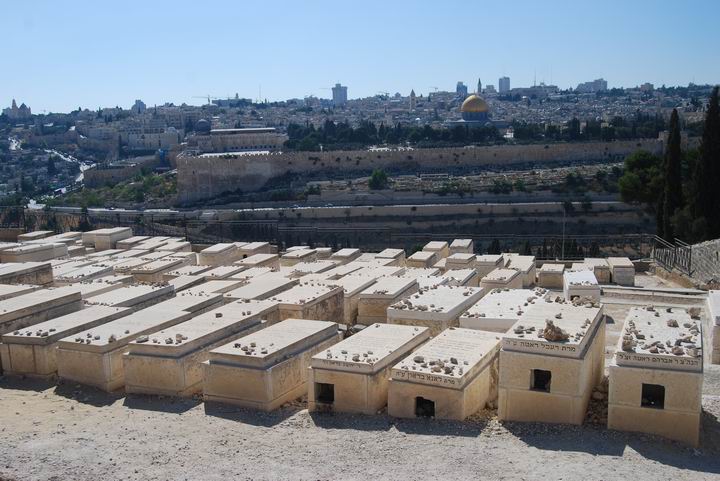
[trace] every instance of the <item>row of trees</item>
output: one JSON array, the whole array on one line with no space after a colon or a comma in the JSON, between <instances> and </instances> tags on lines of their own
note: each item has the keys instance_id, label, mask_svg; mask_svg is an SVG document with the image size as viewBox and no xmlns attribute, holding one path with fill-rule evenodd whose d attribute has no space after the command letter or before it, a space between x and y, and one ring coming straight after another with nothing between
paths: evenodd
<instances>
[{"instance_id":1,"label":"row of trees","mask_svg":"<svg viewBox=\"0 0 720 481\"><path fill-rule=\"evenodd\" d=\"M645 138L657 138L658 134L666 128L665 122L660 115L652 116L638 112L631 118L615 117L604 127L601 121L593 119L582 121L575 117L569 121L566 128L555 125L550 125L513 121L512 125L515 139L531 141L600 141L627 140Z\"/></svg>"},{"instance_id":2,"label":"row of trees","mask_svg":"<svg viewBox=\"0 0 720 481\"><path fill-rule=\"evenodd\" d=\"M506 141L494 126L476 127L458 126L450 128L435 128L429 125L419 126L408 126L398 123L393 126L386 126L383 122L378 126L369 121L363 121L356 128L345 122L337 123L327 120L318 128L311 124L302 125L291 123L288 127L288 138L284 146L289 150L308 151L330 150L365 148L371 145L409 143L422 147L502 143ZM650 116L638 112L633 118L628 119L617 117L604 127L600 121L591 119L582 122L577 118L572 118L564 128L559 126L513 121L514 138L521 141L605 141L647 138L657 138L659 132L667 128L661 116Z\"/></svg>"},{"instance_id":3,"label":"row of trees","mask_svg":"<svg viewBox=\"0 0 720 481\"><path fill-rule=\"evenodd\" d=\"M720 196L715 189L720 185L720 108L717 87L712 91L707 108L700 148L683 151L679 116L676 109L672 112L666 149L662 158L643 151L637 152L626 159L624 173L618 182L623 201L642 203L655 212L657 233L661 237L671 240L677 237L692 242L701 241L720 237Z\"/></svg>"},{"instance_id":4,"label":"row of trees","mask_svg":"<svg viewBox=\"0 0 720 481\"><path fill-rule=\"evenodd\" d=\"M311 124L302 125L291 123L288 127L288 139L285 144L286 149L305 151L318 151L322 148L326 150L336 150L358 148L364 148L371 145L386 144L402 144L408 142L421 146L444 145L474 143L489 143L502 142L503 140L497 129L491 126L470 129L461 125L450 129L436 129L429 125L421 126L406 126L400 123L390 127L382 123L378 126L369 121L363 121L357 127L353 127L347 122L336 123L327 119L322 126L316 128Z\"/></svg>"}]
</instances>

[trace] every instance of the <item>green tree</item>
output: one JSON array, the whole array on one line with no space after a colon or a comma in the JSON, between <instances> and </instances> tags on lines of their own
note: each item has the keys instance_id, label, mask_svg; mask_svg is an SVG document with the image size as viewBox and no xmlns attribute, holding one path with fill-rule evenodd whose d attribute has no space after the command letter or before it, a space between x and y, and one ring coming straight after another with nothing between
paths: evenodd
<instances>
[{"instance_id":1,"label":"green tree","mask_svg":"<svg viewBox=\"0 0 720 481\"><path fill-rule=\"evenodd\" d=\"M53 177L58 174L57 173L57 168L55 164L55 161L54 156L50 155L48 159L47 164L47 173L49 177Z\"/></svg>"},{"instance_id":2,"label":"green tree","mask_svg":"<svg viewBox=\"0 0 720 481\"><path fill-rule=\"evenodd\" d=\"M657 226L658 234L669 239L673 239L676 233L672 224L672 220L677 211L682 208L683 204L682 183L682 165L681 136L679 122L679 118L677 110L673 109L670 122L670 129L664 164L664 188L662 198L662 214L661 216L662 224Z\"/></svg>"},{"instance_id":3,"label":"green tree","mask_svg":"<svg viewBox=\"0 0 720 481\"><path fill-rule=\"evenodd\" d=\"M718 99L718 87L714 87L708 105L700 150L700 154L694 174L694 195L692 212L693 216L693 229L699 239L710 239L720 237L720 198L716 191L720 177L720 107Z\"/></svg>"},{"instance_id":4,"label":"green tree","mask_svg":"<svg viewBox=\"0 0 720 481\"><path fill-rule=\"evenodd\" d=\"M381 190L387 188L388 184L388 177L384 170L379 169L375 169L372 173L368 183L369 188L373 190Z\"/></svg>"},{"instance_id":5,"label":"green tree","mask_svg":"<svg viewBox=\"0 0 720 481\"><path fill-rule=\"evenodd\" d=\"M633 153L626 158L624 164L624 171L618 182L621 197L624 202L645 204L649 207L654 208L662 191L662 160L658 157L646 151L641 150Z\"/></svg>"}]
</instances>

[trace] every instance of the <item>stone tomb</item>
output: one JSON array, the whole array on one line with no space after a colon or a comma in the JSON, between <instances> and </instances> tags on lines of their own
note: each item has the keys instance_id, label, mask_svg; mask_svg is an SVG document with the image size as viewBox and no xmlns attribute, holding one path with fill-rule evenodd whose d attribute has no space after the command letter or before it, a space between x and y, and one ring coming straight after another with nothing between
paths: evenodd
<instances>
[{"instance_id":1,"label":"stone tomb","mask_svg":"<svg viewBox=\"0 0 720 481\"><path fill-rule=\"evenodd\" d=\"M429 341L392 368L388 391L388 415L405 418L430 417L441 419L463 420L483 408L489 402L495 402L497 395L497 383L500 340L498 333L456 328L449 328Z\"/></svg>"},{"instance_id":2,"label":"stone tomb","mask_svg":"<svg viewBox=\"0 0 720 481\"><path fill-rule=\"evenodd\" d=\"M39 289L40 286L19 284L13 285L0 284L0 301L1 301L29 293Z\"/></svg>"},{"instance_id":3,"label":"stone tomb","mask_svg":"<svg viewBox=\"0 0 720 481\"><path fill-rule=\"evenodd\" d=\"M124 386L125 380L123 358L130 342L154 332L185 321L196 315L220 305L222 298L218 296L179 296L102 325L81 332L58 341L57 362L59 378L94 386L106 391L112 391Z\"/></svg>"},{"instance_id":4,"label":"stone tomb","mask_svg":"<svg viewBox=\"0 0 720 481\"><path fill-rule=\"evenodd\" d=\"M316 247L315 250L316 250L317 260L325 260L329 259L332 254L332 248L328 247Z\"/></svg>"},{"instance_id":5,"label":"stone tomb","mask_svg":"<svg viewBox=\"0 0 720 481\"><path fill-rule=\"evenodd\" d=\"M254 255L261 254L277 254L275 247L267 242L253 242L249 243L240 245L240 250L241 258L246 258Z\"/></svg>"},{"instance_id":6,"label":"stone tomb","mask_svg":"<svg viewBox=\"0 0 720 481\"><path fill-rule=\"evenodd\" d=\"M684 309L662 309L633 307L628 313L613 361L609 367L608 428L617 430L649 433L680 441L698 447L700 437L703 372L701 321L693 320Z\"/></svg>"},{"instance_id":7,"label":"stone tomb","mask_svg":"<svg viewBox=\"0 0 720 481\"><path fill-rule=\"evenodd\" d=\"M18 242L25 242L32 241L40 239L44 239L53 235L55 231L45 230L39 230L41 231L36 231L20 234L17 238Z\"/></svg>"},{"instance_id":8,"label":"stone tomb","mask_svg":"<svg viewBox=\"0 0 720 481\"><path fill-rule=\"evenodd\" d=\"M217 266L209 270L204 272L202 275L208 279L226 279L236 275L242 272L246 268L238 265L226 265L224 266Z\"/></svg>"},{"instance_id":9,"label":"stone tomb","mask_svg":"<svg viewBox=\"0 0 720 481\"><path fill-rule=\"evenodd\" d=\"M242 257L238 245L234 243L218 243L204 249L198 253L198 265L218 266L223 265L230 264Z\"/></svg>"},{"instance_id":10,"label":"stone tomb","mask_svg":"<svg viewBox=\"0 0 720 481\"><path fill-rule=\"evenodd\" d=\"M279 314L281 320L292 318L299 319L310 319L332 321L336 321L344 318L344 293L342 288L332 285L327 285L317 282L305 282L301 280L299 284L288 290L279 293L268 299L279 305Z\"/></svg>"},{"instance_id":11,"label":"stone tomb","mask_svg":"<svg viewBox=\"0 0 720 481\"><path fill-rule=\"evenodd\" d=\"M98 262L97 263L86 265L62 274L55 275L55 282L60 285L68 284L95 279L100 277L107 276L114 273L113 266L110 262Z\"/></svg>"},{"instance_id":12,"label":"stone tomb","mask_svg":"<svg viewBox=\"0 0 720 481\"><path fill-rule=\"evenodd\" d=\"M53 270L50 262L28 262L26 263L12 263L0 264L0 284L24 284L39 285L43 286L52 284L53 280Z\"/></svg>"},{"instance_id":13,"label":"stone tomb","mask_svg":"<svg viewBox=\"0 0 720 481\"><path fill-rule=\"evenodd\" d=\"M448 271L441 276L448 279L447 284L453 286L459 286L478 287L480 279L475 268L469 269L454 269Z\"/></svg>"},{"instance_id":14,"label":"stone tomb","mask_svg":"<svg viewBox=\"0 0 720 481\"><path fill-rule=\"evenodd\" d=\"M522 316L529 309L537 302L542 302L547 293L540 287L535 289L494 289L488 292L485 296L462 315L459 320L459 327L479 330L503 333L507 332Z\"/></svg>"},{"instance_id":15,"label":"stone tomb","mask_svg":"<svg viewBox=\"0 0 720 481\"><path fill-rule=\"evenodd\" d=\"M480 288L443 286L433 288L423 288L418 292L390 306L387 310L387 323L392 324L398 324L428 327L433 337L449 327L458 327L460 315L480 300L487 291Z\"/></svg>"},{"instance_id":16,"label":"stone tomb","mask_svg":"<svg viewBox=\"0 0 720 481\"><path fill-rule=\"evenodd\" d=\"M281 267L278 254L255 254L236 262L236 264L248 269L265 267L277 270Z\"/></svg>"},{"instance_id":17,"label":"stone tomb","mask_svg":"<svg viewBox=\"0 0 720 481\"><path fill-rule=\"evenodd\" d=\"M168 285L173 286L176 293L186 290L192 287L197 286L206 282L206 278L201 275L179 275L181 276L174 277L166 281Z\"/></svg>"},{"instance_id":18,"label":"stone tomb","mask_svg":"<svg viewBox=\"0 0 720 481\"><path fill-rule=\"evenodd\" d=\"M82 239L84 244L89 244L86 241L86 234L90 234L92 239L92 243L96 251L100 251L115 248L117 242L132 237L132 229L129 227L114 227L112 228L98 229L87 233L83 233Z\"/></svg>"},{"instance_id":19,"label":"stone tomb","mask_svg":"<svg viewBox=\"0 0 720 481\"><path fill-rule=\"evenodd\" d=\"M475 267L481 280L484 277L496 269L505 267L505 260L503 256L499 254L487 254L485 255L480 255L476 256Z\"/></svg>"},{"instance_id":20,"label":"stone tomb","mask_svg":"<svg viewBox=\"0 0 720 481\"><path fill-rule=\"evenodd\" d=\"M377 282L360 293L358 301L358 311L357 322L361 324L368 325L376 322L387 323L387 311L388 307L418 291L419 287L417 280L392 276L377 279Z\"/></svg>"},{"instance_id":21,"label":"stone tomb","mask_svg":"<svg viewBox=\"0 0 720 481\"><path fill-rule=\"evenodd\" d=\"M334 253L330 256L330 260L332 260L339 264L346 264L358 258L362 253L360 249L354 248L343 248Z\"/></svg>"},{"instance_id":22,"label":"stone tomb","mask_svg":"<svg viewBox=\"0 0 720 481\"><path fill-rule=\"evenodd\" d=\"M610 267L611 279L613 283L624 286L634 286L635 271L634 264L626 257L609 257L607 261Z\"/></svg>"},{"instance_id":23,"label":"stone tomb","mask_svg":"<svg viewBox=\"0 0 720 481\"><path fill-rule=\"evenodd\" d=\"M63 315L80 310L82 306L82 297L79 290L71 287L54 288L42 289L4 300L0 305L0 334L11 332Z\"/></svg>"},{"instance_id":24,"label":"stone tomb","mask_svg":"<svg viewBox=\"0 0 720 481\"><path fill-rule=\"evenodd\" d=\"M192 263L187 258L183 259L168 256L168 257L155 260L132 268L129 272L140 282L162 282L164 273L175 270Z\"/></svg>"},{"instance_id":25,"label":"stone tomb","mask_svg":"<svg viewBox=\"0 0 720 481\"><path fill-rule=\"evenodd\" d=\"M274 410L289 401L301 397L307 393L308 369L311 357L335 344L341 340L337 324L333 322L301 319L288 319L212 350L209 354L209 358L204 364L204 375L203 390L205 400L223 402L266 411Z\"/></svg>"},{"instance_id":26,"label":"stone tomb","mask_svg":"<svg viewBox=\"0 0 720 481\"><path fill-rule=\"evenodd\" d=\"M498 416L500 420L576 424L583 424L592 390L602 380L604 371L605 324L601 308L576 306L563 302L551 302L547 300L535 302L503 337L500 358Z\"/></svg>"},{"instance_id":27,"label":"stone tomb","mask_svg":"<svg viewBox=\"0 0 720 481\"><path fill-rule=\"evenodd\" d=\"M594 301L599 301L601 292L598 282L592 270L570 270L563 273L563 292L566 301L571 301L576 298L587 299Z\"/></svg>"},{"instance_id":28,"label":"stone tomb","mask_svg":"<svg viewBox=\"0 0 720 481\"><path fill-rule=\"evenodd\" d=\"M305 248L303 249L299 249L286 252L280 259L281 266L285 266L289 267L300 263L309 262L313 262L317 260L317 252L313 249Z\"/></svg>"},{"instance_id":29,"label":"stone tomb","mask_svg":"<svg viewBox=\"0 0 720 481\"><path fill-rule=\"evenodd\" d=\"M128 345L128 353L124 356L125 392L177 396L187 396L201 391L203 380L203 363L208 359L210 350L227 343L231 339L251 333L265 326L267 319L277 320L277 305L267 301L241 301L228 304L179 323L149 334L145 337L131 341Z\"/></svg>"},{"instance_id":30,"label":"stone tomb","mask_svg":"<svg viewBox=\"0 0 720 481\"><path fill-rule=\"evenodd\" d=\"M136 249L136 246L142 242L143 242L151 238L148 236L133 236L116 242L116 248L121 249Z\"/></svg>"},{"instance_id":31,"label":"stone tomb","mask_svg":"<svg viewBox=\"0 0 720 481\"><path fill-rule=\"evenodd\" d=\"M498 268L483 277L480 282L480 287L487 289L503 288L516 289L521 289L523 286L523 274L519 271L514 269Z\"/></svg>"},{"instance_id":32,"label":"stone tomb","mask_svg":"<svg viewBox=\"0 0 720 481\"><path fill-rule=\"evenodd\" d=\"M132 282L133 280L132 276L112 275L92 280L75 283L73 286L79 290L83 299L86 300L99 295L104 294L128 284Z\"/></svg>"},{"instance_id":33,"label":"stone tomb","mask_svg":"<svg viewBox=\"0 0 720 481\"><path fill-rule=\"evenodd\" d=\"M0 250L0 262L5 263L40 262L67 256L67 245L59 243L39 244L31 244L23 244L17 247Z\"/></svg>"},{"instance_id":34,"label":"stone tomb","mask_svg":"<svg viewBox=\"0 0 720 481\"><path fill-rule=\"evenodd\" d=\"M528 288L534 286L536 281L536 270L535 257L533 256L517 255L508 256L507 268L518 270L522 275L522 288Z\"/></svg>"},{"instance_id":35,"label":"stone tomb","mask_svg":"<svg viewBox=\"0 0 720 481\"><path fill-rule=\"evenodd\" d=\"M135 249L141 249L145 250L152 251L167 244L172 238L165 236L153 236L139 242L132 247Z\"/></svg>"},{"instance_id":36,"label":"stone tomb","mask_svg":"<svg viewBox=\"0 0 720 481\"><path fill-rule=\"evenodd\" d=\"M396 266L401 267L405 266L406 255L404 250L400 249L387 248L375 255L375 259L381 260L390 262L382 265L391 266Z\"/></svg>"},{"instance_id":37,"label":"stone tomb","mask_svg":"<svg viewBox=\"0 0 720 481\"><path fill-rule=\"evenodd\" d=\"M446 258L445 267L446 270L466 269L475 268L476 258L475 254L467 253L455 253Z\"/></svg>"},{"instance_id":38,"label":"stone tomb","mask_svg":"<svg viewBox=\"0 0 720 481\"><path fill-rule=\"evenodd\" d=\"M319 274L333 269L337 264L331 260L320 260L313 262L301 262L292 266L290 275L287 277L294 278L299 278L311 274Z\"/></svg>"},{"instance_id":39,"label":"stone tomb","mask_svg":"<svg viewBox=\"0 0 720 481\"><path fill-rule=\"evenodd\" d=\"M6 374L17 375L26 375L46 378L55 375L57 368L56 355L57 341L66 337L122 317L131 313L130 309L102 306L90 306L78 311L43 322L3 335L1 339L0 352L1 364Z\"/></svg>"},{"instance_id":40,"label":"stone tomb","mask_svg":"<svg viewBox=\"0 0 720 481\"><path fill-rule=\"evenodd\" d=\"M208 280L205 282L183 289L183 293L195 295L196 294L223 294L238 288L247 283L246 281L242 280L225 279L227 280Z\"/></svg>"},{"instance_id":41,"label":"stone tomb","mask_svg":"<svg viewBox=\"0 0 720 481\"><path fill-rule=\"evenodd\" d=\"M609 284L611 281L611 274L610 267L606 259L602 258L585 258L583 263L591 268L599 284ZM633 274L634 272L634 266L633 268Z\"/></svg>"},{"instance_id":42,"label":"stone tomb","mask_svg":"<svg viewBox=\"0 0 720 481\"><path fill-rule=\"evenodd\" d=\"M430 338L429 329L423 327L382 324L373 324L354 335L313 356L308 381L308 411L330 411L375 414L387 404L388 394L388 383L391 367Z\"/></svg>"},{"instance_id":43,"label":"stone tomb","mask_svg":"<svg viewBox=\"0 0 720 481\"><path fill-rule=\"evenodd\" d=\"M363 263L357 262L349 262L351 263L337 265L331 269L325 271L316 275L317 279L331 280L340 279L350 274L352 274L358 271L364 267Z\"/></svg>"},{"instance_id":44,"label":"stone tomb","mask_svg":"<svg viewBox=\"0 0 720 481\"><path fill-rule=\"evenodd\" d=\"M469 254L474 254L474 244L472 239L454 239L449 247L449 254L451 255L460 253Z\"/></svg>"},{"instance_id":45,"label":"stone tomb","mask_svg":"<svg viewBox=\"0 0 720 481\"><path fill-rule=\"evenodd\" d=\"M122 285L122 286L104 293L93 296L85 301L89 304L117 307L126 307L136 311L158 303L164 300L172 298L175 294L174 287L169 285L134 284L136 285Z\"/></svg>"},{"instance_id":46,"label":"stone tomb","mask_svg":"<svg viewBox=\"0 0 720 481\"><path fill-rule=\"evenodd\" d=\"M230 291L224 294L226 301L237 300L263 300L271 297L289 289L298 284L298 279L289 279L283 276L279 273L267 273L248 280L247 284Z\"/></svg>"},{"instance_id":47,"label":"stone tomb","mask_svg":"<svg viewBox=\"0 0 720 481\"><path fill-rule=\"evenodd\" d=\"M163 274L163 280L166 281L182 276L199 276L208 271L212 269L212 266L204 265L187 265L175 270L171 271Z\"/></svg>"},{"instance_id":48,"label":"stone tomb","mask_svg":"<svg viewBox=\"0 0 720 481\"><path fill-rule=\"evenodd\" d=\"M540 268L537 275L538 279L538 286L550 289L559 289L563 288L564 275L565 268L564 264L557 264L545 263Z\"/></svg>"},{"instance_id":49,"label":"stone tomb","mask_svg":"<svg viewBox=\"0 0 720 481\"><path fill-rule=\"evenodd\" d=\"M419 251L416 252L406 259L406 264L408 267L419 268L431 268L438 261L437 252L431 251Z\"/></svg>"},{"instance_id":50,"label":"stone tomb","mask_svg":"<svg viewBox=\"0 0 720 481\"><path fill-rule=\"evenodd\" d=\"M343 323L349 326L353 325L357 322L358 312L358 306L360 295L363 291L367 289L375 283L376 279L368 277L348 275L336 280L332 280L320 281L328 285L338 286L342 288L344 293L343 318Z\"/></svg>"},{"instance_id":51,"label":"stone tomb","mask_svg":"<svg viewBox=\"0 0 720 481\"><path fill-rule=\"evenodd\" d=\"M441 241L430 241L423 247L423 251L428 252L432 252L436 254L436 259L440 259L445 258L449 256L449 247L447 242Z\"/></svg>"}]
</instances>

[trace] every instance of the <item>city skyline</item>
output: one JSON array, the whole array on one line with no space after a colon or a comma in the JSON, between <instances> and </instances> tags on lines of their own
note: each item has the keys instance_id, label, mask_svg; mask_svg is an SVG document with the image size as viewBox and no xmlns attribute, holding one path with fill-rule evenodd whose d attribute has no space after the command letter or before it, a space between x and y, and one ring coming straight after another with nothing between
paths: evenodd
<instances>
[{"instance_id":1,"label":"city skyline","mask_svg":"<svg viewBox=\"0 0 720 481\"><path fill-rule=\"evenodd\" d=\"M497 88L498 77L509 76L512 88L543 82L565 88L603 77L611 87L633 87L649 81L657 86L715 83L720 79L720 65L711 61L717 41L710 16L696 14L713 6L710 1L694 0L679 12L667 13L654 2L639 2L631 6L609 1L602 8L562 3L541 6L518 0L511 9L489 4L472 7L458 1L441 9L428 2L365 3L362 10L338 9L338 3L317 2L309 6L281 2L279 16L267 11L263 4L244 4L241 8L226 1L210 4L207 19L197 15L195 3L155 2L151 5L113 9L82 1L67 5L42 2L42 8L15 2L7 6L9 37L23 40L0 48L9 65L0 81L3 107L14 98L32 107L34 112L67 112L75 109L120 106L127 109L138 97L150 105L167 103L199 105L205 103L202 98L235 96L273 101L314 96L331 99L330 89L337 81L348 87L348 99L368 97L384 91L425 94L435 89L453 91L458 79L473 87L479 78ZM590 12L595 25L614 25L610 36L605 29L586 28Z\"/></svg>"}]
</instances>

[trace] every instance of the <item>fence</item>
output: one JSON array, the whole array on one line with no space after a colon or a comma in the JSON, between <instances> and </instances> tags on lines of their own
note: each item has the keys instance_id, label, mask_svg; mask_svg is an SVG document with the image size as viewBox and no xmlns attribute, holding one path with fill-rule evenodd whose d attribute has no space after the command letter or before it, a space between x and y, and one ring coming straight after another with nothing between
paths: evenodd
<instances>
[{"instance_id":1,"label":"fence","mask_svg":"<svg viewBox=\"0 0 720 481\"><path fill-rule=\"evenodd\" d=\"M669 271L677 270L687 275L691 275L692 271L692 247L686 243L676 238L673 244L657 236L653 236L654 244L652 252L652 258L657 264Z\"/></svg>"}]
</instances>

